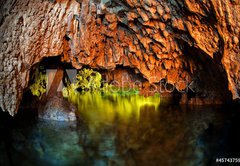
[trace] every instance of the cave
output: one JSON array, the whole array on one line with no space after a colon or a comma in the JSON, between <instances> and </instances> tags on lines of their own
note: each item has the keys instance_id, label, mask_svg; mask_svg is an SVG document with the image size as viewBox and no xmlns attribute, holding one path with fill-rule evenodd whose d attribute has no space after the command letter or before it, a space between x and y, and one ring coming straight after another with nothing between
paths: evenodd
<instances>
[{"instance_id":1,"label":"cave","mask_svg":"<svg viewBox=\"0 0 240 166\"><path fill-rule=\"evenodd\" d=\"M207 1L187 0L143 0L139 1L125 0L0 0L0 133L0 166L43 165L55 166L68 165L104 166L111 165L123 166L188 165L203 165L234 164L240 162L240 127L240 67L239 62L240 2L231 0L211 0Z\"/></svg>"}]
</instances>

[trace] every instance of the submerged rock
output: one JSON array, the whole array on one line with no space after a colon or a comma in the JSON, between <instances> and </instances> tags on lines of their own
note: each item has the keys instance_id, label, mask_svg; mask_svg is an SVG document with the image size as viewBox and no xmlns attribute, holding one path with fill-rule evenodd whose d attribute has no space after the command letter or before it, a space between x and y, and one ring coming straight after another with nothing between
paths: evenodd
<instances>
[{"instance_id":1,"label":"submerged rock","mask_svg":"<svg viewBox=\"0 0 240 166\"><path fill-rule=\"evenodd\" d=\"M49 98L45 105L41 107L39 107L39 118L47 120L64 121L76 121L77 119L76 112L77 108L72 104L65 100L61 97L54 96L54 97Z\"/></svg>"}]
</instances>

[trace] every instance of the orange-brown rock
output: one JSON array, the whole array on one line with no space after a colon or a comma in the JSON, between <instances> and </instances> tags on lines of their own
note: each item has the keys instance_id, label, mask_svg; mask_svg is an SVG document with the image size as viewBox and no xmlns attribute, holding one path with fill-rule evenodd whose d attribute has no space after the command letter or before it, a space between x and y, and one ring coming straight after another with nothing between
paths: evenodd
<instances>
[{"instance_id":1,"label":"orange-brown rock","mask_svg":"<svg viewBox=\"0 0 240 166\"><path fill-rule=\"evenodd\" d=\"M63 62L69 62L78 69L86 65L95 69L105 69L113 71L119 66L127 67L139 72L143 78L151 83L158 83L163 80L176 86L180 80L189 84L193 81L191 88L197 96L204 98L219 98L223 101L230 97L228 91L230 91L233 99L239 98L240 88L239 46L240 10L239 1L221 0L197 1L185 0L181 1L175 0L152 1L148 0L141 1L133 0L103 0L99 1L91 0L84 0L78 1L69 0L0 0L0 59L1 63L0 70L0 101L1 109L13 115L17 112L24 90L28 85L30 71L32 66L41 61L43 57L61 56ZM184 89L184 86L179 84L179 89ZM199 101L196 103L205 103Z\"/></svg>"}]
</instances>

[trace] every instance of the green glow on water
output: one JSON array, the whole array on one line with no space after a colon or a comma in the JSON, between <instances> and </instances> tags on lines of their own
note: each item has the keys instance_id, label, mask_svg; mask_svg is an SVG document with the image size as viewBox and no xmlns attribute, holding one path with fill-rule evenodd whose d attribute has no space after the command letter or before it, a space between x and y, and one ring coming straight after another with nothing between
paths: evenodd
<instances>
[{"instance_id":1,"label":"green glow on water","mask_svg":"<svg viewBox=\"0 0 240 166\"><path fill-rule=\"evenodd\" d=\"M107 92L88 92L82 93L75 91L69 95L68 100L73 103L78 107L78 111L89 121L93 121L96 124L101 122L112 123L117 117L121 121L127 123L133 120L137 122L139 121L140 110L147 106L154 110L157 110L157 108L160 103L160 98L158 95L147 97L142 96L135 93L129 93Z\"/></svg>"}]
</instances>

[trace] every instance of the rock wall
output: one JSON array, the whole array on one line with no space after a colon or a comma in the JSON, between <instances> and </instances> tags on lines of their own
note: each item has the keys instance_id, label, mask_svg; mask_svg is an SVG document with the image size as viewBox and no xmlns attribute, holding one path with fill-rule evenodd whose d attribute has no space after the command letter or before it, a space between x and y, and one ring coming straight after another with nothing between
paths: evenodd
<instances>
[{"instance_id":1,"label":"rock wall","mask_svg":"<svg viewBox=\"0 0 240 166\"><path fill-rule=\"evenodd\" d=\"M112 70L119 66L131 68L136 72L140 74L152 84L163 81L176 86L178 90L185 90L190 83L197 97L210 99L214 102L216 98L223 100L229 98L228 89L234 99L239 98L240 86L240 59L239 54L240 2L232 0L210 0L206 1L194 0L165 0L161 1L153 0L53 0L0 0L1 7L0 14L0 60L2 64L0 68L1 75L0 86L0 103L3 111L7 111L12 115L17 112L24 90L28 85L29 75L31 66L41 61L43 57L56 56L62 56L62 61L71 63L76 69L86 65L92 68Z\"/></svg>"}]
</instances>

